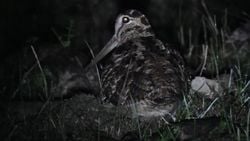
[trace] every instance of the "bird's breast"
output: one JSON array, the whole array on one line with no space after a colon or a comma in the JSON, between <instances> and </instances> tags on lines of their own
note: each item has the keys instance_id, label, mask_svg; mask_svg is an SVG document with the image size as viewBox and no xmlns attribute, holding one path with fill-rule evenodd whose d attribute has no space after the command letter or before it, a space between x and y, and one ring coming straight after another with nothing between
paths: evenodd
<instances>
[{"instance_id":1,"label":"bird's breast","mask_svg":"<svg viewBox=\"0 0 250 141\"><path fill-rule=\"evenodd\" d=\"M180 95L180 90L182 83L180 70L181 71L175 63L168 59L169 55L162 46L162 44L158 40L154 40L150 38L151 39L140 39L128 42L118 47L113 51L111 55L107 60L102 72L102 91L104 95L106 100L114 104L123 104L129 102L127 101L136 100L134 101L147 100L152 101L152 103L159 102L163 101L163 103L172 100L168 97L174 97L174 100L176 96Z\"/></svg>"}]
</instances>

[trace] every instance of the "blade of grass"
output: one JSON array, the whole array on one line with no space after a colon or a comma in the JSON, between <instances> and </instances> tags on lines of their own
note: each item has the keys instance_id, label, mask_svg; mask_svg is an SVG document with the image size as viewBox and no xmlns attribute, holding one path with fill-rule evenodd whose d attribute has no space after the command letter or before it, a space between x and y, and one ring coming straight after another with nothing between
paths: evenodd
<instances>
[{"instance_id":1,"label":"blade of grass","mask_svg":"<svg viewBox=\"0 0 250 141\"><path fill-rule=\"evenodd\" d=\"M42 67L40 61L36 52L33 46L33 45L30 46L31 48L35 58L40 71L41 71L41 74L43 78L44 88L44 90L46 98L48 98L48 86L46 76Z\"/></svg>"}]
</instances>

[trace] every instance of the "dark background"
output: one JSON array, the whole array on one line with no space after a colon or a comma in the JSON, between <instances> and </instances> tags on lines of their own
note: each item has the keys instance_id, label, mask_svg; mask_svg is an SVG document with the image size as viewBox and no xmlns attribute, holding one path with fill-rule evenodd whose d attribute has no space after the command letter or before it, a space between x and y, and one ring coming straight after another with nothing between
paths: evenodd
<instances>
[{"instance_id":1,"label":"dark background","mask_svg":"<svg viewBox=\"0 0 250 141\"><path fill-rule=\"evenodd\" d=\"M234 30L248 22L250 18L250 2L245 0L223 0L219 1L215 0L125 0L37 0L2 0L0 3L0 77L1 92L5 93L13 93L23 76L31 67L36 61L30 47L32 44L37 52L38 56L41 61L45 59L44 64L52 66L57 70L68 70L68 68L72 68L70 58L77 56L82 57L81 64L86 65L90 60L90 54L87 48L87 44L92 48L95 54L103 47L111 37L114 31L114 23L118 14L128 9L138 9L147 16L158 38L179 50L186 60L194 75L200 71L203 57L202 45L207 40L217 40L211 29L210 16L219 31L223 31L226 40ZM231 68L228 66L238 61L234 58L234 62L230 61L221 63L220 72L227 72ZM213 77L217 75L213 68L208 65L206 72L206 76ZM191 56L187 57L189 50L191 44L195 48ZM236 56L246 56L239 52ZM243 61L239 61L245 64L246 57L244 57Z\"/></svg>"},{"instance_id":2,"label":"dark background","mask_svg":"<svg viewBox=\"0 0 250 141\"><path fill-rule=\"evenodd\" d=\"M100 117L113 119L116 113L113 109L106 111L98 101L99 87L95 71L83 72L84 67L89 63L91 58L88 46L96 53L108 42L114 31L114 23L118 14L128 9L136 9L145 14L158 38L178 50L184 58L191 76L200 76L215 80L224 75L231 78L231 73L238 88L244 88L249 81L250 67L249 51L250 39L250 0L244 0L129 0L0 0L0 7L0 123L0 139L29 140L41 140L48 137L48 140L64 140L68 139L77 140L79 136L83 138L96 137L96 130L89 132L89 126L99 130L99 126L96 121ZM233 96L216 103L221 104L225 107L230 106L230 112L224 116L236 115L238 121L238 111L242 111L242 103L235 105L242 97L228 91L225 96ZM194 108L194 113L202 107L207 108L203 104L203 99L198 99L198 106ZM204 55L204 45L208 46L207 61L203 69ZM134 130L124 122L124 132ZM230 105L236 107L236 112L232 114ZM214 110L213 116L225 113ZM51 120L56 122L58 128L54 128ZM247 127L247 116L242 118ZM212 103L213 99L208 99L208 105ZM207 138L207 131L201 136ZM93 77L93 82L86 77ZM223 110L219 104L219 111ZM101 113L94 108L101 109ZM222 135L231 135L231 132ZM214 30L220 31L217 34ZM191 47L195 47L191 52ZM41 68L37 63L41 63ZM107 127L111 127L108 123ZM212 121L213 124L218 124Z\"/></svg>"},{"instance_id":3,"label":"dark background","mask_svg":"<svg viewBox=\"0 0 250 141\"><path fill-rule=\"evenodd\" d=\"M93 46L100 48L108 39L112 35L114 22L117 15L124 10L134 8L140 10L147 15L155 30L158 36L164 40L170 43L178 44L178 39L177 34L180 26L183 26L186 32L190 27L194 33L194 39L199 33L200 23L200 18L204 13L199 0L126 0L122 1L112 0L74 0L68 1L64 0L25 0L21 1L17 0L2 0L0 3L0 13L1 17L0 24L0 54L1 60L12 54L21 50L27 42L35 38L41 43L58 42L57 38L51 29L54 28L60 35L65 33L65 27L69 26L69 21L74 21L73 36L74 34L73 41L74 46L78 46L84 40L88 41ZM229 19L228 25L233 29L243 23L249 15L250 7L250 2L246 0L204 0L209 10L212 14L217 16L218 23L225 14L225 10L227 11L228 21Z\"/></svg>"}]
</instances>

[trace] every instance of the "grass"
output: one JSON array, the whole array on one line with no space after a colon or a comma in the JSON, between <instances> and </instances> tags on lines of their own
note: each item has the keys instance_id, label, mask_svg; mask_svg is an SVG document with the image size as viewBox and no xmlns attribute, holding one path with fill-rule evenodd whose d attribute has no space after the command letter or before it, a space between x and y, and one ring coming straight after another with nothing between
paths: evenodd
<instances>
[{"instance_id":1,"label":"grass","mask_svg":"<svg viewBox=\"0 0 250 141\"><path fill-rule=\"evenodd\" d=\"M249 131L248 114L245 113L249 113L249 106L246 105L247 101L249 102L249 81L247 77L241 77L245 75L239 68L241 67L240 64L235 64L233 67L237 69L231 69L229 77L228 86L222 93L212 100L210 100L210 106L208 102L205 110L200 114L194 114L196 110L190 110L192 106L198 104L194 101L195 97L188 100L190 102L185 101L186 110L187 114L187 118L190 118L190 115L196 115L191 118L202 118L208 111L215 114L222 113L219 115L223 118L222 123L226 124L222 129L223 132L225 129L230 133L233 140L249 140ZM225 35L229 35L228 34L225 29L228 29L225 23L223 28L216 27L216 23L215 16L211 16L205 4L202 3L204 8L206 12L207 18L203 18L204 42L202 46L202 50L203 60L201 67L200 75L202 75L203 70L207 68L213 68L211 72L215 72L215 78L219 79L221 66L226 63L224 59L224 53L226 41L227 39ZM242 111L244 108L245 112L242 116L237 114L237 111ZM228 96L233 96L233 99L229 100ZM188 45L195 48L198 45ZM236 83L234 89L231 83ZM242 121L238 121L239 118L245 119ZM211 35L209 37L208 31ZM240 126L236 125L240 124Z\"/></svg>"},{"instance_id":2,"label":"grass","mask_svg":"<svg viewBox=\"0 0 250 141\"><path fill-rule=\"evenodd\" d=\"M248 103L249 103L249 98L250 82L248 77L244 77L246 71L242 71L240 63L234 64L234 68L230 69L229 79L228 81L227 88L224 88L223 92L218 94L212 99L208 99L203 97L197 92L190 92L189 95L185 96L183 101L184 105L181 110L177 115L177 121L181 121L184 119L199 119L207 117L216 116L220 116L220 124L216 128L218 129L208 130L214 138L220 134L225 137L229 136L230 140L236 140L238 141L249 140L249 111L250 111ZM205 13L202 19L203 33L204 42L200 45L194 44L191 43L192 39L192 31L189 32L188 43L186 45L184 41L186 40L184 36L182 27L180 27L180 31L179 35L182 35L180 42L181 46L188 46L189 50L187 57L187 59L194 59L190 56L197 56L197 54L193 54L193 50L201 50L202 53L200 54L199 58L202 58L200 70L199 75L203 77L204 71L210 71L211 74L216 74L213 76L215 80L220 81L221 71L227 63L224 56L225 52L227 36L229 33L227 25L227 16L225 15L224 21L224 25L221 27L217 27L216 16L212 16L209 11L204 2L203 1L202 5L204 9ZM160 141L165 140L175 140L181 131L182 130L177 128L169 130L169 128L162 133ZM217 131L219 132L214 132L213 130Z\"/></svg>"},{"instance_id":3,"label":"grass","mask_svg":"<svg viewBox=\"0 0 250 141\"><path fill-rule=\"evenodd\" d=\"M228 138L228 135L231 140L244 141L250 140L250 112L249 105L250 101L249 92L250 82L244 71L242 68L240 63L235 63L230 69L228 76L229 78L225 90L210 99L203 96L198 92L192 92L190 91L188 95L184 96L182 108L176 113L176 122L167 124L157 131L158 136L157 140L161 141L174 140L178 140L183 133L183 129L186 123L195 128L190 128L195 130L198 123L195 119L205 119L214 116L218 117L219 124L215 125L213 129L208 129L209 138ZM204 3L202 3L205 12L203 18L202 17L203 42L198 45L192 43L192 38L196 38L189 29L189 37L184 36L184 30L182 26L180 28L180 44L189 48L187 59L191 60L194 55L201 59L198 75L203 76L207 72L211 73L214 80L220 81L221 71L228 64L225 60L226 41L229 33L227 25L227 14L225 14L223 26L222 27L218 27L216 16L212 15ZM37 120L45 118L49 122L43 126L44 130L50 128L49 126L57 132L62 140L67 140L66 130L69 130L68 127L74 127L80 131L79 136L85 134L85 130L77 126L86 126L84 122L89 113L85 114L83 108L88 108L88 101L84 101L83 103L73 101L73 102L65 104L64 101L60 104L51 106L51 101L49 94L49 82L47 82L46 70L43 67L33 46L31 46L31 49L35 58L39 73L40 80L39 83L42 88L47 100L43 102L35 116ZM65 48L71 45L73 22L71 22L68 28L67 36L59 35L55 29L51 29L58 39L59 43ZM142 128L138 119L133 123L135 127L140 139L149 140L151 139L150 133ZM29 117L24 116L23 124L18 124L14 125L12 130L9 132L8 137L10 140L17 128L30 124ZM102 128L100 118L105 115L98 115L97 127L93 131L89 131L86 133L97 132L98 135L97 140L102 140L101 133ZM122 112L117 110L113 118L117 121L113 121L115 124L124 122L123 119L117 119L119 112ZM71 120L67 120L67 112L72 112L72 115L77 117L75 121L76 125ZM44 131L44 138L53 138L54 131L52 134L48 131ZM81 108L76 109L64 110L75 104L80 104ZM90 51L93 58L95 55L86 41L86 45ZM96 67L100 87L101 86L101 82L98 68ZM22 76L26 79L27 75L30 75L30 69ZM97 105L91 105L92 107L86 111L91 112L97 109L91 109ZM199 50L202 54L193 54L194 50ZM53 113L55 109L59 109L60 113ZM132 112L136 112L136 108L134 108ZM11 123L16 121L11 119ZM72 133L72 138L76 134ZM205 127L210 125L203 124ZM16 91L22 91L21 88ZM189 42L185 42L186 38ZM34 69L31 66L31 71Z\"/></svg>"},{"instance_id":4,"label":"grass","mask_svg":"<svg viewBox=\"0 0 250 141\"><path fill-rule=\"evenodd\" d=\"M71 41L74 36L72 32L73 32L74 25L74 21L72 20L70 20L68 28L67 26L66 29L67 33L65 35L63 34L59 34L56 30L55 28L51 28L52 31L57 38L58 40L62 46L63 47L70 47L71 45Z\"/></svg>"}]
</instances>

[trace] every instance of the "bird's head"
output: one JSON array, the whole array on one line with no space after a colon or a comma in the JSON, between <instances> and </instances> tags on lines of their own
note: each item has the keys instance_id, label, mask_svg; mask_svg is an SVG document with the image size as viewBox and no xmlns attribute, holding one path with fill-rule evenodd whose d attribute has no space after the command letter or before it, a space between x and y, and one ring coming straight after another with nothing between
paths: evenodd
<instances>
[{"instance_id":1,"label":"bird's head","mask_svg":"<svg viewBox=\"0 0 250 141\"><path fill-rule=\"evenodd\" d=\"M92 61L87 68L97 63L115 48L119 46L129 40L136 38L143 37L154 36L154 34L149 23L147 17L146 19L145 15L140 12L136 10L128 10L118 16L116 20L115 27L115 32L113 36L110 40L105 46Z\"/></svg>"},{"instance_id":2,"label":"bird's head","mask_svg":"<svg viewBox=\"0 0 250 141\"><path fill-rule=\"evenodd\" d=\"M127 10L127 11L117 17L115 25L115 31L114 38L116 38L121 44L127 41L128 40L135 38L140 37L152 36L153 34L152 30L147 18L140 12L136 10Z\"/></svg>"}]
</instances>

